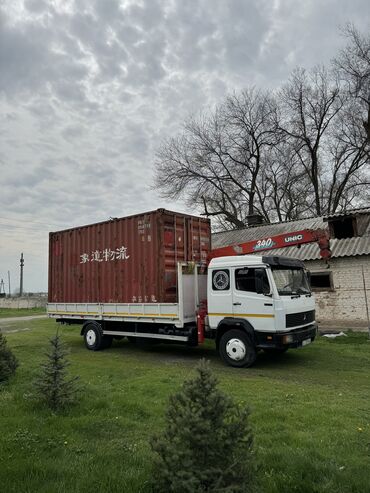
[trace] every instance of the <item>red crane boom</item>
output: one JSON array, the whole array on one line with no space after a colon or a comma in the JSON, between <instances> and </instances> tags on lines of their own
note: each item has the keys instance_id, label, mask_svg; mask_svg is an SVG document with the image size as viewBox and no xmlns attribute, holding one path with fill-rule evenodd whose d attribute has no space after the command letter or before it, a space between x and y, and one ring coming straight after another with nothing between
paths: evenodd
<instances>
[{"instance_id":1,"label":"red crane boom","mask_svg":"<svg viewBox=\"0 0 370 493\"><path fill-rule=\"evenodd\" d=\"M228 246L217 248L211 251L209 255L209 260L216 257L236 255L255 253L266 250L317 242L320 249L320 255L322 258L329 259L331 255L329 240L329 235L328 231L321 229L314 230L308 229L278 235Z\"/></svg>"}]
</instances>

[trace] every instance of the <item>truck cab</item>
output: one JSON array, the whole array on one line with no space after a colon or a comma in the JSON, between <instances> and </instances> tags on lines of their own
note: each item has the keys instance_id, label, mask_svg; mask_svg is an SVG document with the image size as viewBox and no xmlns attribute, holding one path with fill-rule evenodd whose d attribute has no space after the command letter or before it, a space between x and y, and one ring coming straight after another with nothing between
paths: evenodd
<instances>
[{"instance_id":1,"label":"truck cab","mask_svg":"<svg viewBox=\"0 0 370 493\"><path fill-rule=\"evenodd\" d=\"M315 339L317 328L315 320L315 301L309 286L308 277L303 264L300 260L284 257L244 255L213 258L208 267L207 291L208 317L206 324L206 335L215 339L222 359L231 366L246 367L253 364L260 349L270 353L281 353L290 348L304 347Z\"/></svg>"}]
</instances>

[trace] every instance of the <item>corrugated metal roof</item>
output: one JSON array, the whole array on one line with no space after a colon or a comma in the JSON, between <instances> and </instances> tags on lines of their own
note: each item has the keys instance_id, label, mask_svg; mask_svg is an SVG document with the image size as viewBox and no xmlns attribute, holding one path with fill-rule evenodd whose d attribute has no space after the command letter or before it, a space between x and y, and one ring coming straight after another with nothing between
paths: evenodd
<instances>
[{"instance_id":1,"label":"corrugated metal roof","mask_svg":"<svg viewBox=\"0 0 370 493\"><path fill-rule=\"evenodd\" d=\"M364 214L370 214L370 207L363 207L365 208L351 209L352 210L338 212L324 217L325 220L338 217L350 216L354 216Z\"/></svg>"},{"instance_id":2,"label":"corrugated metal roof","mask_svg":"<svg viewBox=\"0 0 370 493\"><path fill-rule=\"evenodd\" d=\"M259 253L259 255L269 255L284 256L296 258L304 261L320 259L320 251L319 247L317 243L312 243L310 244L304 244L299 247L295 246L279 248L280 249L265 250Z\"/></svg>"},{"instance_id":3,"label":"corrugated metal roof","mask_svg":"<svg viewBox=\"0 0 370 493\"><path fill-rule=\"evenodd\" d=\"M370 254L370 236L364 236L360 237L357 237L341 239L334 239L330 240L330 244L333 257L340 257L362 255L366 254Z\"/></svg>"},{"instance_id":4,"label":"corrugated metal roof","mask_svg":"<svg viewBox=\"0 0 370 493\"><path fill-rule=\"evenodd\" d=\"M322 217L318 217L285 222L260 225L248 228L219 232L212 234L212 248L218 248L243 242L261 239L281 234L308 229L328 229L328 225L324 222Z\"/></svg>"}]
</instances>

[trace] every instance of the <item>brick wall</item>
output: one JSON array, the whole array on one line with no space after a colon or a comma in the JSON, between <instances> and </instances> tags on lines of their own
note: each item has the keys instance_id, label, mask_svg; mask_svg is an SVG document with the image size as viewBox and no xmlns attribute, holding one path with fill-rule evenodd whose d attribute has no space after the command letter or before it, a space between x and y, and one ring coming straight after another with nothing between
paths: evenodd
<instances>
[{"instance_id":1,"label":"brick wall","mask_svg":"<svg viewBox=\"0 0 370 493\"><path fill-rule=\"evenodd\" d=\"M317 318L320 323L325 324L335 324L339 326L349 326L353 327L362 326L367 326L366 297L367 297L368 308L370 311L370 255L362 255L362 256L335 258L330 260L328 270L324 261L320 260L310 261L306 261L305 265L311 272L324 271L329 270L332 274L333 286L333 290L325 290L315 291L315 295L317 308ZM364 288L364 284L362 271L364 272L366 291Z\"/></svg>"}]
</instances>

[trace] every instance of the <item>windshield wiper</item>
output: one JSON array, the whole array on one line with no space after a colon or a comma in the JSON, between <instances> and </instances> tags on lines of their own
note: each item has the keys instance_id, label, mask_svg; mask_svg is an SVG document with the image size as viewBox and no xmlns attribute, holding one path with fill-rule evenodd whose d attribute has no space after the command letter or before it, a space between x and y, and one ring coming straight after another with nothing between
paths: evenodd
<instances>
[{"instance_id":1,"label":"windshield wiper","mask_svg":"<svg viewBox=\"0 0 370 493\"><path fill-rule=\"evenodd\" d=\"M311 295L311 292L309 290L302 288L298 288L297 290L297 294Z\"/></svg>"},{"instance_id":2,"label":"windshield wiper","mask_svg":"<svg viewBox=\"0 0 370 493\"><path fill-rule=\"evenodd\" d=\"M279 294L282 296L291 296L293 298L299 298L301 296L298 292L294 291L279 291Z\"/></svg>"}]
</instances>

